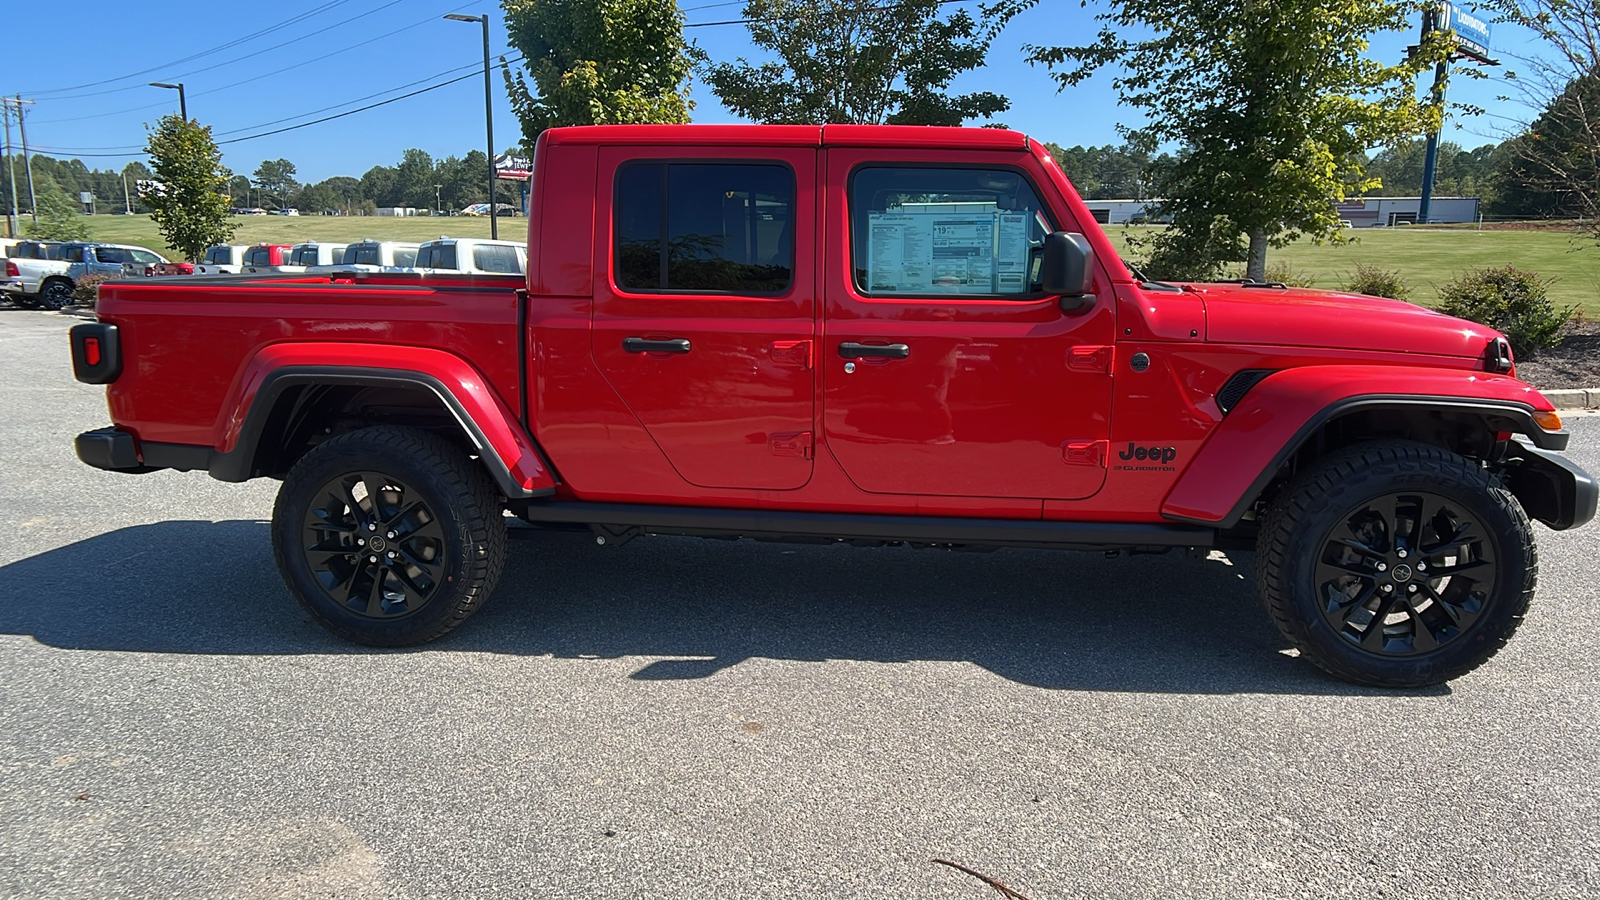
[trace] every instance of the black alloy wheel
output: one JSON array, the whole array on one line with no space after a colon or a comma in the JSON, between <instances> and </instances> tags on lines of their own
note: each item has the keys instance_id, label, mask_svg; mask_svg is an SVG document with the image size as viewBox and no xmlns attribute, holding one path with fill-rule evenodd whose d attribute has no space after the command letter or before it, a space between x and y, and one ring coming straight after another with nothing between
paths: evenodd
<instances>
[{"instance_id":1,"label":"black alloy wheel","mask_svg":"<svg viewBox=\"0 0 1600 900\"><path fill-rule=\"evenodd\" d=\"M301 542L316 580L330 598L358 615L379 619L412 615L430 602L437 593L449 562L449 552L437 513L400 479L379 472L355 472L339 475L322 486L305 517Z\"/></svg>"},{"instance_id":2,"label":"black alloy wheel","mask_svg":"<svg viewBox=\"0 0 1600 900\"><path fill-rule=\"evenodd\" d=\"M1492 600L1498 574L1494 538L1457 504L1433 493L1420 492L1389 494L1349 511L1328 536L1314 574L1325 620L1340 636L1369 653L1404 656L1432 652L1469 632Z\"/></svg>"},{"instance_id":3,"label":"black alloy wheel","mask_svg":"<svg viewBox=\"0 0 1600 900\"><path fill-rule=\"evenodd\" d=\"M45 284L39 295L41 305L47 310L58 311L71 304L73 297L73 286L64 280L56 279L50 281Z\"/></svg>"},{"instance_id":4,"label":"black alloy wheel","mask_svg":"<svg viewBox=\"0 0 1600 900\"><path fill-rule=\"evenodd\" d=\"M1513 635L1529 606L1537 579L1537 557L1531 525L1517 500L1479 463L1432 445L1395 440L1351 445L1311 464L1276 495L1261 519L1255 567L1259 592L1277 627L1302 656L1337 677L1360 684L1387 687L1418 687L1440 683L1468 673L1492 657Z\"/></svg>"},{"instance_id":5,"label":"black alloy wheel","mask_svg":"<svg viewBox=\"0 0 1600 900\"><path fill-rule=\"evenodd\" d=\"M393 647L426 643L454 629L486 602L504 566L507 537L500 496L484 467L462 448L434 434L413 428L374 426L336 435L308 451L286 474L273 512L272 533L275 557L286 584L301 606L327 629L355 643Z\"/></svg>"}]
</instances>

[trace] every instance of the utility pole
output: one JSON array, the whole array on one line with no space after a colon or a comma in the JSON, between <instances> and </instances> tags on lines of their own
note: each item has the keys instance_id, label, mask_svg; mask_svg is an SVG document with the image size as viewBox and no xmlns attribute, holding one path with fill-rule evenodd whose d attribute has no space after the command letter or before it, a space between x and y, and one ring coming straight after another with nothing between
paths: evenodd
<instances>
[{"instance_id":1,"label":"utility pole","mask_svg":"<svg viewBox=\"0 0 1600 900\"><path fill-rule=\"evenodd\" d=\"M495 191L497 175L495 164L495 156L492 117L492 100L493 94L491 76L489 24L489 17L487 13L480 16L469 16L461 14L447 14L443 18L455 21L481 23L483 38L486 121L487 140L488 194L488 206L491 228L491 239L498 239L497 213Z\"/></svg>"},{"instance_id":2,"label":"utility pole","mask_svg":"<svg viewBox=\"0 0 1600 900\"><path fill-rule=\"evenodd\" d=\"M4 120L4 152L10 183L10 203L6 221L7 238L15 238L18 218L16 182L11 147L10 98L0 98L0 114Z\"/></svg>"},{"instance_id":3,"label":"utility pole","mask_svg":"<svg viewBox=\"0 0 1600 900\"><path fill-rule=\"evenodd\" d=\"M30 210L33 223L36 227L38 220L36 198L31 170L31 157L29 151L25 127L24 104L32 105L34 101L29 100L23 101L18 93L12 102L16 104L20 136L25 165L25 172L30 193Z\"/></svg>"}]
</instances>

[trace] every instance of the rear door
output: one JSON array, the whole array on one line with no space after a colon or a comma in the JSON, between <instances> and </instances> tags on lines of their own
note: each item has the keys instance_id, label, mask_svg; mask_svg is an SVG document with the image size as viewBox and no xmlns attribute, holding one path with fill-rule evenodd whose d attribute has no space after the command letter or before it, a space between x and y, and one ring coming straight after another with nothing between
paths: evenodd
<instances>
[{"instance_id":1,"label":"rear door","mask_svg":"<svg viewBox=\"0 0 1600 900\"><path fill-rule=\"evenodd\" d=\"M597 258L592 351L598 367L686 482L708 488L795 489L810 479L814 412L813 349L816 309L812 258L815 228L815 150L810 148L626 148L601 148L596 245Z\"/></svg>"}]
</instances>

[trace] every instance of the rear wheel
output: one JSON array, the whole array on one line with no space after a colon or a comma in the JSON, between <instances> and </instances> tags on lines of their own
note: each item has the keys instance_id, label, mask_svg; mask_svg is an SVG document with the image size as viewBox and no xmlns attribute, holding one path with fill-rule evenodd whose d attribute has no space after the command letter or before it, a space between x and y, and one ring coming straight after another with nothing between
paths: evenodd
<instances>
[{"instance_id":1,"label":"rear wheel","mask_svg":"<svg viewBox=\"0 0 1600 900\"><path fill-rule=\"evenodd\" d=\"M1281 632L1307 659L1336 676L1356 683L1387 687L1414 687L1440 683L1467 673L1494 655L1520 625L1536 586L1537 562L1531 527L1517 500L1476 464L1444 449L1396 440L1350 447L1316 463L1280 494L1264 518L1258 540L1257 577L1260 593Z\"/></svg>"},{"instance_id":2,"label":"rear wheel","mask_svg":"<svg viewBox=\"0 0 1600 900\"><path fill-rule=\"evenodd\" d=\"M70 304L73 298L73 285L69 281L62 279L52 279L44 283L38 296L41 304L44 308L51 310L59 310Z\"/></svg>"},{"instance_id":3,"label":"rear wheel","mask_svg":"<svg viewBox=\"0 0 1600 900\"><path fill-rule=\"evenodd\" d=\"M484 604L504 566L507 536L495 488L485 472L462 451L432 434L412 429L378 425L333 437L306 454L287 474L275 505L272 530L274 551L281 573L298 602L325 627L348 640L379 647L423 644L449 632Z\"/></svg>"}]
</instances>

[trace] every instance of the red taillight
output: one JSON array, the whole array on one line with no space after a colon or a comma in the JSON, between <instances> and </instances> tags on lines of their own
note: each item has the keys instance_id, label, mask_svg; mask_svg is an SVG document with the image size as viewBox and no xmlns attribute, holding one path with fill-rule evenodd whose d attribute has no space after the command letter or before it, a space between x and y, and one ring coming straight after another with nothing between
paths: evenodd
<instances>
[{"instance_id":1,"label":"red taillight","mask_svg":"<svg viewBox=\"0 0 1600 900\"><path fill-rule=\"evenodd\" d=\"M6 275L9 277L20 277L20 270L14 261L8 259L6 262Z\"/></svg>"},{"instance_id":2,"label":"red taillight","mask_svg":"<svg viewBox=\"0 0 1600 900\"><path fill-rule=\"evenodd\" d=\"M90 337L85 339L84 343L85 359L90 366L98 366L101 361L101 346L98 338Z\"/></svg>"}]
</instances>

